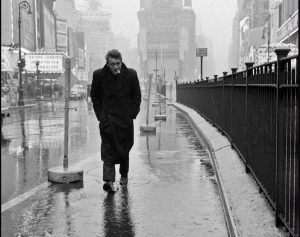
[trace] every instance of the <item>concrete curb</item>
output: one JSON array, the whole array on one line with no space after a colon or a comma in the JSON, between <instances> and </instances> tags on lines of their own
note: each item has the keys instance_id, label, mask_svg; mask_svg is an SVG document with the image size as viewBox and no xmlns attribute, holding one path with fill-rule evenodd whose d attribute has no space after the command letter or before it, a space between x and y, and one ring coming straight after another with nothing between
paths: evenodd
<instances>
[{"instance_id":1,"label":"concrete curb","mask_svg":"<svg viewBox=\"0 0 300 237\"><path fill-rule=\"evenodd\" d=\"M234 222L233 215L231 211L227 196L226 195L224 191L224 185L220 176L218 167L216 165L216 159L214 151L214 149L211 144L209 140L202 131L196 124L194 121L184 109L176 103L171 104L176 108L180 110L188 119L196 130L198 134L197 135L204 139L205 144L208 148L213 166L214 172L216 176L216 180L220 191L221 201L227 228L229 236L232 237L239 237L238 232Z\"/></svg>"}]
</instances>

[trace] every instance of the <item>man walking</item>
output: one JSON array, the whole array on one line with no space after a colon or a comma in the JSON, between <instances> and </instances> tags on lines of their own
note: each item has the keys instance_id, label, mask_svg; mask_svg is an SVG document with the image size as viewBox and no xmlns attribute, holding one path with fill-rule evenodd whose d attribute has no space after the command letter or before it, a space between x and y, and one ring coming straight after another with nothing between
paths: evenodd
<instances>
[{"instance_id":1,"label":"man walking","mask_svg":"<svg viewBox=\"0 0 300 237\"><path fill-rule=\"evenodd\" d=\"M103 162L103 180L104 182L103 189L108 192L114 192L115 172L115 164L120 164L119 170L121 177L120 184L123 185L127 184L129 167L129 152L133 145L134 141L134 131L133 122L140 110L141 94L138 77L136 71L127 67L122 61L121 53L118 50L114 49L107 52L105 66L101 69L94 71L91 92L91 98L96 116L99 122L100 135L102 140L101 147L101 158Z\"/></svg>"}]
</instances>

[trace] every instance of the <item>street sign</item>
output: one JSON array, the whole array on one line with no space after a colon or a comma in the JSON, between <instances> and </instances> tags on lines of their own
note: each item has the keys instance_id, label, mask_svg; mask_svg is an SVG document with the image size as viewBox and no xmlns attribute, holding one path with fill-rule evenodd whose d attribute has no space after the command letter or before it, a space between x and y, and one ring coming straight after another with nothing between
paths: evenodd
<instances>
[{"instance_id":1,"label":"street sign","mask_svg":"<svg viewBox=\"0 0 300 237\"><path fill-rule=\"evenodd\" d=\"M196 48L196 57L200 57L207 56L207 48Z\"/></svg>"}]
</instances>

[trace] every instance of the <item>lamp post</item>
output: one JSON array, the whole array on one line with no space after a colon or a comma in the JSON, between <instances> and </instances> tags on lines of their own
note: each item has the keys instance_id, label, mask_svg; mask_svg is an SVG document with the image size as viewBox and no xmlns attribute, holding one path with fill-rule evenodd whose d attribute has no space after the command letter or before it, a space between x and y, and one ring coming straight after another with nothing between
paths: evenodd
<instances>
[{"instance_id":1,"label":"lamp post","mask_svg":"<svg viewBox=\"0 0 300 237\"><path fill-rule=\"evenodd\" d=\"M265 39L265 34L267 31L267 62L269 62L269 58L270 44L270 28L266 26L263 28L263 32L262 39Z\"/></svg>"},{"instance_id":2,"label":"lamp post","mask_svg":"<svg viewBox=\"0 0 300 237\"><path fill-rule=\"evenodd\" d=\"M21 56L21 18L21 8L25 9L29 9L28 10L27 14L32 14L31 10L30 5L27 1L21 1L19 4L19 16L18 20L19 36L19 59L18 63L19 69L19 96L18 105L20 106L24 105L23 87L22 84L22 71L25 66L25 61Z\"/></svg>"},{"instance_id":3,"label":"lamp post","mask_svg":"<svg viewBox=\"0 0 300 237\"><path fill-rule=\"evenodd\" d=\"M40 72L39 67L39 63L41 62L37 61L36 62L36 80L37 90L40 95L38 95L38 98L41 99L41 94L42 96L41 91L41 87L39 77Z\"/></svg>"}]
</instances>

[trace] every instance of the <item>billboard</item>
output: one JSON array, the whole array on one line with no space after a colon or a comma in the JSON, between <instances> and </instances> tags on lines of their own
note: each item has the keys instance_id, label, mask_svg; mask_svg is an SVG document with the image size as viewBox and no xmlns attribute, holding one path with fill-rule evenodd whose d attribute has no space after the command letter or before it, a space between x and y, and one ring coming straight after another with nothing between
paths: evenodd
<instances>
[{"instance_id":1,"label":"billboard","mask_svg":"<svg viewBox=\"0 0 300 237\"><path fill-rule=\"evenodd\" d=\"M67 23L66 21L61 19L57 19L56 21L56 25L57 33L60 34L67 34Z\"/></svg>"},{"instance_id":2,"label":"billboard","mask_svg":"<svg viewBox=\"0 0 300 237\"><path fill-rule=\"evenodd\" d=\"M57 19L56 22L56 30L57 34L56 43L56 47L57 51L62 52L67 52L68 48L68 29L66 20Z\"/></svg>"},{"instance_id":3,"label":"billboard","mask_svg":"<svg viewBox=\"0 0 300 237\"><path fill-rule=\"evenodd\" d=\"M38 69L40 72L49 73L62 73L64 72L63 61L63 55L57 54L26 54L25 57L26 64L25 69L28 72L36 72L37 68L36 63L38 60L39 64Z\"/></svg>"},{"instance_id":4,"label":"billboard","mask_svg":"<svg viewBox=\"0 0 300 237\"><path fill-rule=\"evenodd\" d=\"M146 41L147 43L147 51L150 52L154 52L155 50L159 50L161 49L165 51L174 51L178 52L179 44L179 29L177 26L169 25L162 25L158 26L153 26L147 29Z\"/></svg>"}]
</instances>

